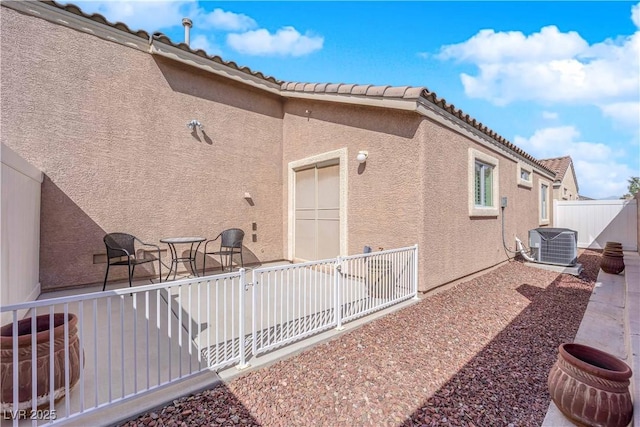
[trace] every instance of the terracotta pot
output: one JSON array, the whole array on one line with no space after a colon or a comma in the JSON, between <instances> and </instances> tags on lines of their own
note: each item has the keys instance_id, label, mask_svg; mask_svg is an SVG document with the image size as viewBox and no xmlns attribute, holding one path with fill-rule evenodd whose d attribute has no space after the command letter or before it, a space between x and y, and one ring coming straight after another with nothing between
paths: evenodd
<instances>
[{"instance_id":1,"label":"terracotta pot","mask_svg":"<svg viewBox=\"0 0 640 427\"><path fill-rule=\"evenodd\" d=\"M606 242L605 246L605 250L607 248L618 248L622 249L622 244L618 242Z\"/></svg>"},{"instance_id":2,"label":"terracotta pot","mask_svg":"<svg viewBox=\"0 0 640 427\"><path fill-rule=\"evenodd\" d=\"M36 317L36 350L32 346L32 318L26 318L18 321L18 378L19 388L18 393L19 409L32 409L32 354L36 351L37 381L36 387L37 393L36 407L48 406L51 389L50 384L50 317L47 313ZM14 410L13 405L13 335L12 324L8 324L0 328L0 378L2 386L0 410ZM54 381L53 388L54 401L59 401L65 394L65 341L64 337L65 313L54 313L53 320L53 360ZM80 353L77 324L78 320L76 315L68 314L68 329L69 379L70 389L78 382L80 373Z\"/></svg>"},{"instance_id":3,"label":"terracotta pot","mask_svg":"<svg viewBox=\"0 0 640 427\"><path fill-rule=\"evenodd\" d=\"M625 268L624 260L624 256L622 252L617 252L610 250L605 250L602 257L600 261L600 268L605 272L611 274L618 274L622 272Z\"/></svg>"},{"instance_id":4,"label":"terracotta pot","mask_svg":"<svg viewBox=\"0 0 640 427\"><path fill-rule=\"evenodd\" d=\"M565 416L578 423L590 426L626 427L630 421L634 410L629 390L629 379L632 373L628 365L612 355L592 347L573 343L565 343L560 345L558 359L549 373L548 384L550 394L555 404Z\"/></svg>"}]
</instances>

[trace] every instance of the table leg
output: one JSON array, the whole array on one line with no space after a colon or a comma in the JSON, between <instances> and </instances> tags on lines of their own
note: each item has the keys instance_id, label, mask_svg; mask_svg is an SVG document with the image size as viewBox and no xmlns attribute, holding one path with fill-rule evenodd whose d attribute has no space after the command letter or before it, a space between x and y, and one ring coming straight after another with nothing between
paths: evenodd
<instances>
[{"instance_id":1,"label":"table leg","mask_svg":"<svg viewBox=\"0 0 640 427\"><path fill-rule=\"evenodd\" d=\"M165 280L166 281L168 280L174 267L174 263L176 264L174 274L174 281L175 281L177 270L177 253L176 249L174 245L170 243L168 243L171 255L171 262L169 271Z\"/></svg>"}]
</instances>

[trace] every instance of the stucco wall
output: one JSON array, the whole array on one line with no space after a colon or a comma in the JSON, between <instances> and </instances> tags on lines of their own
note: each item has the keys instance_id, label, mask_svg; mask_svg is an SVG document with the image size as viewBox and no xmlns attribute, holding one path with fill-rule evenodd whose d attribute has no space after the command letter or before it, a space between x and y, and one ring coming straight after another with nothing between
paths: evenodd
<instances>
[{"instance_id":1,"label":"stucco wall","mask_svg":"<svg viewBox=\"0 0 640 427\"><path fill-rule=\"evenodd\" d=\"M557 195L558 196L554 195L554 199L559 200L578 200L578 189L577 184L574 178L573 169L572 171L573 166L570 166L562 180L561 184L558 189L554 189L554 194L557 190ZM565 189L567 190L565 194Z\"/></svg>"},{"instance_id":2,"label":"stucco wall","mask_svg":"<svg viewBox=\"0 0 640 427\"><path fill-rule=\"evenodd\" d=\"M287 180L289 162L342 148L347 148L348 194L347 218L348 236L348 254L361 253L364 246L381 247L388 249L420 243L421 236L418 232L422 224L421 207L420 152L417 134L421 120L417 114L357 106L299 100L288 100L285 105L283 129L283 180ZM285 236L288 229L288 191L285 183L283 219ZM359 150L366 150L369 154L367 162L361 166L355 158Z\"/></svg>"},{"instance_id":3,"label":"stucco wall","mask_svg":"<svg viewBox=\"0 0 640 427\"><path fill-rule=\"evenodd\" d=\"M517 161L504 156L501 152L485 147L462 135L425 118L424 129L423 157L427 159L424 171L424 228L425 244L419 249L427 274L421 277L421 289L426 290L490 267L514 255L506 252L502 243L502 215L504 214L505 238L508 248L515 250L515 235L526 243L529 229L538 227L538 174L534 171L532 188L517 185ZM499 186L498 191L498 207L501 196L507 196L507 206L503 211L499 209L496 216L470 217L468 205L470 195L468 189L469 147L498 159Z\"/></svg>"},{"instance_id":4,"label":"stucco wall","mask_svg":"<svg viewBox=\"0 0 640 427\"><path fill-rule=\"evenodd\" d=\"M470 147L499 159L499 195L508 197L508 206L505 211L505 238L510 249L515 249L515 235L526 243L529 229L539 227L539 174L534 171L532 188L517 186L517 161L478 144L466 137L413 112L392 112L387 110L290 99L285 105L283 161L283 180L287 180L287 165L291 162L322 153L346 147L348 151L348 253L359 253L364 245L388 248L420 244L420 290L425 291L505 261L508 257L502 243L501 212L492 217L470 217L468 206L468 152ZM360 167L355 158L358 150L367 150L369 155L365 168ZM285 183L283 222L286 234L288 215L286 187Z\"/></svg>"},{"instance_id":5,"label":"stucco wall","mask_svg":"<svg viewBox=\"0 0 640 427\"><path fill-rule=\"evenodd\" d=\"M46 174L42 192L40 279L44 289L103 281L105 264L94 264L94 255L104 253L103 235L108 232L119 231L132 233L143 240L157 243L163 237L196 235L212 238L225 228L238 227L245 229L245 262L283 259L282 215L281 134L282 103L277 98L146 53L2 8L2 30L1 39L2 141ZM204 125L205 133L191 133L185 124L195 118ZM111 278L126 277L125 269L113 269ZM252 242L252 222L257 222L257 242ZM243 198L246 191L253 197L253 207Z\"/></svg>"}]
</instances>

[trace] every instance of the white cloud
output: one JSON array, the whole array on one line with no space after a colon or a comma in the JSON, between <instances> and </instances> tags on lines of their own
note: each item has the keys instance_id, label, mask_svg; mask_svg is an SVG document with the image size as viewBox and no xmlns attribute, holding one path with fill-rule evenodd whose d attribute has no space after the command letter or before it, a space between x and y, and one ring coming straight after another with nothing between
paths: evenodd
<instances>
[{"instance_id":1,"label":"white cloud","mask_svg":"<svg viewBox=\"0 0 640 427\"><path fill-rule=\"evenodd\" d=\"M324 41L324 37L311 35L309 33L302 35L294 27L283 27L273 34L264 29L255 30L239 34L229 34L227 37L227 42L232 48L241 53L252 55L259 55L302 56L321 49Z\"/></svg>"},{"instance_id":2,"label":"white cloud","mask_svg":"<svg viewBox=\"0 0 640 427\"><path fill-rule=\"evenodd\" d=\"M452 59L475 63L495 63L509 61L526 61L533 57L539 60L551 60L571 57L585 50L588 45L576 32L562 33L554 25L541 28L540 32L527 36L518 31L506 32L496 32L490 29L481 30L474 36L465 42L452 45L444 46L438 56L441 59Z\"/></svg>"},{"instance_id":3,"label":"white cloud","mask_svg":"<svg viewBox=\"0 0 640 427\"><path fill-rule=\"evenodd\" d=\"M623 36L590 45L576 32L560 32L556 26L546 26L538 32L526 35L519 31L499 32L492 30L483 30L464 42L442 47L437 57L444 60L455 60L473 64L478 68L475 74L462 73L460 77L468 97L485 99L497 105L505 105L515 101L532 101L547 104L552 103L594 105L599 107L607 117L614 118L610 113L614 107L604 109L603 105L637 102L640 97L640 30L629 36ZM640 3L632 6L632 18L640 29ZM614 117L621 123L636 123L623 118ZM626 128L637 133L637 126Z\"/></svg>"},{"instance_id":4,"label":"white cloud","mask_svg":"<svg viewBox=\"0 0 640 427\"><path fill-rule=\"evenodd\" d=\"M573 160L580 190L580 194L595 198L601 198L613 196L621 196L627 192L627 178L637 175L638 171L633 171L625 162L625 152L621 150L614 150L611 146L598 142L586 142L580 140L580 133L574 126L562 126L539 129L529 138L518 136L514 137L514 143L537 158L549 158L570 155Z\"/></svg>"},{"instance_id":5,"label":"white cloud","mask_svg":"<svg viewBox=\"0 0 640 427\"><path fill-rule=\"evenodd\" d=\"M601 110L605 116L611 118L615 125L622 128L633 129L640 130L640 102L622 102L603 105L600 106Z\"/></svg>"},{"instance_id":6,"label":"white cloud","mask_svg":"<svg viewBox=\"0 0 640 427\"><path fill-rule=\"evenodd\" d=\"M257 27L256 21L248 16L243 14L238 14L222 10L222 9L217 8L210 12L201 14L198 18L198 22L202 22L205 26L211 26L217 30L230 31L245 31Z\"/></svg>"},{"instance_id":7,"label":"white cloud","mask_svg":"<svg viewBox=\"0 0 640 427\"><path fill-rule=\"evenodd\" d=\"M547 111L543 111L542 113L542 117L547 120L554 120L558 119L559 116L558 113L554 112Z\"/></svg>"},{"instance_id":8,"label":"white cloud","mask_svg":"<svg viewBox=\"0 0 640 427\"><path fill-rule=\"evenodd\" d=\"M106 17L109 21L116 22L116 21L123 22L133 30L137 30L142 29L148 32L154 32L166 28L182 25L181 21L183 17L193 15L197 5L195 1L151 1L141 0L136 2L126 1L102 1L72 2L84 11L88 13L98 13Z\"/></svg>"}]
</instances>

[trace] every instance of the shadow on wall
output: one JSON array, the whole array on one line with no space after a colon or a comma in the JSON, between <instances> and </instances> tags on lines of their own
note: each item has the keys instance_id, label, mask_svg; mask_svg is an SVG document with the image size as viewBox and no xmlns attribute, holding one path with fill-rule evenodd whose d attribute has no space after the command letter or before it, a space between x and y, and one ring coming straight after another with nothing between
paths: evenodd
<instances>
[{"instance_id":1,"label":"shadow on wall","mask_svg":"<svg viewBox=\"0 0 640 427\"><path fill-rule=\"evenodd\" d=\"M640 224L634 224L637 220L638 200L632 200L636 203L627 203L622 209L593 240L588 247L592 249L604 249L608 241L615 241L623 244L625 250L636 250L640 249L640 242L634 241L637 240L637 228Z\"/></svg>"},{"instance_id":2,"label":"shadow on wall","mask_svg":"<svg viewBox=\"0 0 640 427\"><path fill-rule=\"evenodd\" d=\"M94 221L46 175L42 184L40 227L40 278L42 292L59 288L70 287L103 282L106 269L105 258L94 262L94 254L105 254L103 239L107 232ZM135 279L157 275L155 263L147 263L136 268ZM113 268L109 273L109 281L127 280L127 268Z\"/></svg>"},{"instance_id":3,"label":"shadow on wall","mask_svg":"<svg viewBox=\"0 0 640 427\"><path fill-rule=\"evenodd\" d=\"M529 305L480 351L428 399L404 422L403 426L424 425L439 425L457 422L461 425L540 425L544 419L550 400L547 388L547 376L557 357L557 347L564 342L572 342L579 327L598 273L598 254L586 252L578 259L586 267L580 278L560 274L546 289L525 283L515 289L530 301Z\"/></svg>"},{"instance_id":4,"label":"shadow on wall","mask_svg":"<svg viewBox=\"0 0 640 427\"><path fill-rule=\"evenodd\" d=\"M237 108L280 119L283 117L281 106L274 108L276 103L281 104L277 96L265 92L251 91L241 83L233 83L229 80L211 73L181 64L166 58L154 56L155 62L171 89L177 92ZM262 98L262 102L257 101Z\"/></svg>"},{"instance_id":5,"label":"shadow on wall","mask_svg":"<svg viewBox=\"0 0 640 427\"><path fill-rule=\"evenodd\" d=\"M310 119L373 131L379 133L387 134L409 139L414 138L417 130L425 118L414 112L381 110L380 108L330 103L323 103L322 108L308 109L308 103L298 102L289 107L286 112L293 115ZM347 109L349 114L344 114Z\"/></svg>"}]
</instances>

